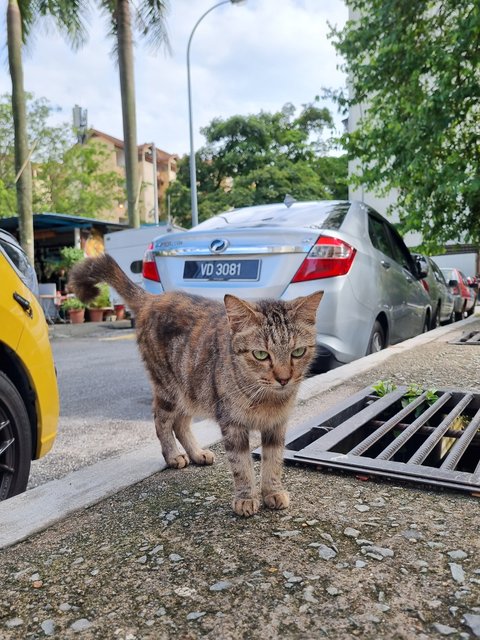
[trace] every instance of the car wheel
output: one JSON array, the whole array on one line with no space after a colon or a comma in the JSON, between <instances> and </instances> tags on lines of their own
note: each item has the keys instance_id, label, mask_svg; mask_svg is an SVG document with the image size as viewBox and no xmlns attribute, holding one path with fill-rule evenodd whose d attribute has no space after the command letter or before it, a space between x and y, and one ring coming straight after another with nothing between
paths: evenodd
<instances>
[{"instance_id":1,"label":"car wheel","mask_svg":"<svg viewBox=\"0 0 480 640\"><path fill-rule=\"evenodd\" d=\"M446 324L450 324L454 322L455 320L455 313L453 309L452 311L446 322Z\"/></svg>"},{"instance_id":2,"label":"car wheel","mask_svg":"<svg viewBox=\"0 0 480 640\"><path fill-rule=\"evenodd\" d=\"M23 492L26 488L30 471L32 448L30 425L28 415L22 399L17 390L6 375L0 372L0 501Z\"/></svg>"},{"instance_id":3,"label":"car wheel","mask_svg":"<svg viewBox=\"0 0 480 640\"><path fill-rule=\"evenodd\" d=\"M430 327L432 330L440 326L441 322L441 307L440 302L437 306L435 313L433 314L431 323Z\"/></svg>"},{"instance_id":4,"label":"car wheel","mask_svg":"<svg viewBox=\"0 0 480 640\"><path fill-rule=\"evenodd\" d=\"M381 323L377 320L376 320L373 327L370 339L368 348L367 355L378 352L382 350L386 347L386 340L385 331Z\"/></svg>"},{"instance_id":5,"label":"car wheel","mask_svg":"<svg viewBox=\"0 0 480 640\"><path fill-rule=\"evenodd\" d=\"M427 313L424 320L422 331L422 333L425 333L429 331L431 327L430 317L428 311Z\"/></svg>"},{"instance_id":6,"label":"car wheel","mask_svg":"<svg viewBox=\"0 0 480 640\"><path fill-rule=\"evenodd\" d=\"M463 320L465 316L465 307L466 305L464 304L461 311L455 313L455 320L458 321Z\"/></svg>"},{"instance_id":7,"label":"car wheel","mask_svg":"<svg viewBox=\"0 0 480 640\"><path fill-rule=\"evenodd\" d=\"M475 304L471 307L472 308L468 310L466 314L468 318L469 317L474 314L475 308Z\"/></svg>"}]
</instances>

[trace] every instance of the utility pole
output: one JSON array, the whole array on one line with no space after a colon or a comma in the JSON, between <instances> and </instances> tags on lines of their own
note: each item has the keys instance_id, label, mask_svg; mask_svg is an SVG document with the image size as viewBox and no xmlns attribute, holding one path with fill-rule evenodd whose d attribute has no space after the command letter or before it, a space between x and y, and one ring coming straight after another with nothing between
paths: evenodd
<instances>
[{"instance_id":1,"label":"utility pole","mask_svg":"<svg viewBox=\"0 0 480 640\"><path fill-rule=\"evenodd\" d=\"M157 226L159 223L158 194L158 186L157 163L157 155L155 143L152 143L151 148L152 153L153 175L153 180L154 202L154 221Z\"/></svg>"}]
</instances>

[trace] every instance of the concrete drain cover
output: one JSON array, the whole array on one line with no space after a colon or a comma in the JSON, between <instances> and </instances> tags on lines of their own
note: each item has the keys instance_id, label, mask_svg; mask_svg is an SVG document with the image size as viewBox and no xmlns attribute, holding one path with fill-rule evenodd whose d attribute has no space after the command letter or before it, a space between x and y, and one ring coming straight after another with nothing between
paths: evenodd
<instances>
[{"instance_id":1,"label":"concrete drain cover","mask_svg":"<svg viewBox=\"0 0 480 640\"><path fill-rule=\"evenodd\" d=\"M448 389L432 392L420 389L417 396L412 398L408 387L402 386L379 398L370 386L288 434L284 459L316 466L347 470L366 475L378 475L465 491L480 496L480 394ZM255 453L260 454L260 448Z\"/></svg>"},{"instance_id":2,"label":"concrete drain cover","mask_svg":"<svg viewBox=\"0 0 480 640\"><path fill-rule=\"evenodd\" d=\"M460 337L455 340L449 341L449 344L468 345L480 345L480 331L473 331L465 333Z\"/></svg>"}]
</instances>

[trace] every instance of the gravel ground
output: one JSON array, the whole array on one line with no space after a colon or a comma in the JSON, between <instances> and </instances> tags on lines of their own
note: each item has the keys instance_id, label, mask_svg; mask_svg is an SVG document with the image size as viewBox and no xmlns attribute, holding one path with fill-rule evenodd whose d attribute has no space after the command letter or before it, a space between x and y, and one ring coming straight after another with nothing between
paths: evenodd
<instances>
[{"instance_id":1,"label":"gravel ground","mask_svg":"<svg viewBox=\"0 0 480 640\"><path fill-rule=\"evenodd\" d=\"M236 517L230 509L231 477L220 444L214 467L164 471L1 553L0 580L0 637L5 640L43 637L128 640L208 637L224 639L279 638L378 638L382 639L480 638L480 516L478 499L473 496L377 479L363 482L352 475L288 466L284 472L293 503L287 513L264 510L249 520ZM480 350L446 344L450 336L395 356L380 367L355 378L328 396L327 405L335 394L343 397L380 379L439 386L479 389Z\"/></svg>"}]
</instances>

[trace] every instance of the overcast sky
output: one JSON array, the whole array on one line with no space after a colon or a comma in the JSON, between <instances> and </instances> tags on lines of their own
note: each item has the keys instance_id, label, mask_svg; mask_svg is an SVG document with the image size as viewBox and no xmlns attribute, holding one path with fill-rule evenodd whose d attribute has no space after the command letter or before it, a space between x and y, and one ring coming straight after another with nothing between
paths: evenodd
<instances>
[{"instance_id":1,"label":"overcast sky","mask_svg":"<svg viewBox=\"0 0 480 640\"><path fill-rule=\"evenodd\" d=\"M193 36L191 50L192 102L196 149L205 142L199 130L214 118L278 110L288 101L297 106L312 101L324 88L339 88L345 85L345 77L337 68L340 62L327 36L329 23L342 27L347 18L347 10L343 0L249 0L239 5L226 4L215 9L204 18ZM118 70L111 55L112 41L106 37L106 21L98 15L91 15L89 42L80 50L74 53L54 31L40 32L24 56L25 88L62 109L56 120L71 122L71 108L77 104L88 110L88 125L123 139ZM171 55L163 51L153 53L140 44L136 47L135 60L138 144L152 141L167 152L181 154L189 152L186 50L189 36L196 22L205 11L216 4L216 0L170 0L171 9L167 17L167 25L172 51ZM1 52L0 93L12 91L5 48ZM7 0L0 0L2 42L6 35L5 18ZM341 119L333 105L327 104L333 111L339 128Z\"/></svg>"}]
</instances>

